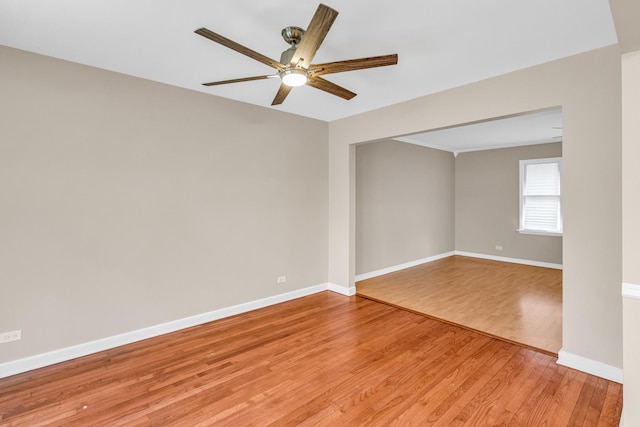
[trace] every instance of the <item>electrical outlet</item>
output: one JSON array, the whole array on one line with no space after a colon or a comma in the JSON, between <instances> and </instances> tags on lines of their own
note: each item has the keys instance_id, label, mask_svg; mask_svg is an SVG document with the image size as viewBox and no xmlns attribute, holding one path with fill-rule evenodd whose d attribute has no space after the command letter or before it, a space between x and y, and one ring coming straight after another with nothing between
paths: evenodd
<instances>
[{"instance_id":1,"label":"electrical outlet","mask_svg":"<svg viewBox=\"0 0 640 427\"><path fill-rule=\"evenodd\" d=\"M503 250L503 247L499 245L496 245L495 248L496 250L501 251Z\"/></svg>"},{"instance_id":2,"label":"electrical outlet","mask_svg":"<svg viewBox=\"0 0 640 427\"><path fill-rule=\"evenodd\" d=\"M277 278L277 283L285 283L286 281L286 276L281 276Z\"/></svg>"},{"instance_id":3,"label":"electrical outlet","mask_svg":"<svg viewBox=\"0 0 640 427\"><path fill-rule=\"evenodd\" d=\"M13 341L21 340L22 336L21 337L22 333L23 332L21 330L13 331L0 334L0 343L5 343Z\"/></svg>"}]
</instances>

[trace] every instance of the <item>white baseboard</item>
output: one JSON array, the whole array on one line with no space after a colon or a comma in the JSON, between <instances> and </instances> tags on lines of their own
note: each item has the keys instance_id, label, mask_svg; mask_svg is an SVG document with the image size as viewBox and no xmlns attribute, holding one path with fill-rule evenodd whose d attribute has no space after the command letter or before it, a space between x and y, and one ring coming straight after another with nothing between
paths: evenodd
<instances>
[{"instance_id":1,"label":"white baseboard","mask_svg":"<svg viewBox=\"0 0 640 427\"><path fill-rule=\"evenodd\" d=\"M562 270L563 268L562 264L558 264L514 258L475 253L460 251L456 250L455 255L485 259L497 261L513 263L542 267Z\"/></svg>"},{"instance_id":2,"label":"white baseboard","mask_svg":"<svg viewBox=\"0 0 640 427\"><path fill-rule=\"evenodd\" d=\"M0 378L4 378L9 376L73 359L138 341L176 331L182 329L239 314L331 289L342 294L337 288L348 289L343 287L326 283L236 305L193 316L133 331L64 348L0 364Z\"/></svg>"},{"instance_id":3,"label":"white baseboard","mask_svg":"<svg viewBox=\"0 0 640 427\"><path fill-rule=\"evenodd\" d=\"M401 270L412 267L444 258L454 255L454 251L450 251L452 252L448 252L428 257L393 266L374 271L368 273L364 273L356 276L355 279L356 282L379 276Z\"/></svg>"},{"instance_id":4,"label":"white baseboard","mask_svg":"<svg viewBox=\"0 0 640 427\"><path fill-rule=\"evenodd\" d=\"M347 296L352 296L356 294L356 289L354 286L350 287L346 287L341 285L339 285L332 283L328 283L328 290Z\"/></svg>"},{"instance_id":5,"label":"white baseboard","mask_svg":"<svg viewBox=\"0 0 640 427\"><path fill-rule=\"evenodd\" d=\"M356 282L383 275L437 260L455 255L492 260L497 261L513 263L563 270L562 264L551 263L536 261L513 258L482 254L455 250L425 258L412 261L405 263L358 275L354 278ZM640 296L640 289L638 292Z\"/></svg>"},{"instance_id":6,"label":"white baseboard","mask_svg":"<svg viewBox=\"0 0 640 427\"><path fill-rule=\"evenodd\" d=\"M567 352L568 351L560 350L558 354L558 364L582 371L587 373L593 375L612 381L622 384L623 382L623 370L619 368Z\"/></svg>"},{"instance_id":7,"label":"white baseboard","mask_svg":"<svg viewBox=\"0 0 640 427\"><path fill-rule=\"evenodd\" d=\"M622 296L626 298L639 299L640 299L640 285L636 284L626 283L622 283Z\"/></svg>"}]
</instances>

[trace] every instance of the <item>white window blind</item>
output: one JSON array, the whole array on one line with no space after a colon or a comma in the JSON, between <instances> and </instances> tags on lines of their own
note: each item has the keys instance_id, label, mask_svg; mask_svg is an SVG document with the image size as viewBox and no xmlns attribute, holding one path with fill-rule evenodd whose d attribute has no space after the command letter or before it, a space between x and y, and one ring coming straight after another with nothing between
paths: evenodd
<instances>
[{"instance_id":1,"label":"white window blind","mask_svg":"<svg viewBox=\"0 0 640 427\"><path fill-rule=\"evenodd\" d=\"M561 158L548 159L520 160L520 232L532 232L544 234L562 234L561 185Z\"/></svg>"}]
</instances>

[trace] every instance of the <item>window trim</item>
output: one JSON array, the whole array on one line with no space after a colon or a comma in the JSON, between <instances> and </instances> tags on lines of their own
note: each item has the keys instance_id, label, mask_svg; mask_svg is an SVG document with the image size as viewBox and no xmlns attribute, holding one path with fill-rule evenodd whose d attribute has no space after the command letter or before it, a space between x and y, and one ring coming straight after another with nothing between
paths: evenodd
<instances>
[{"instance_id":1,"label":"window trim","mask_svg":"<svg viewBox=\"0 0 640 427\"><path fill-rule=\"evenodd\" d=\"M519 160L519 227L517 230L520 234L539 235L548 236L562 236L564 228L563 222L562 195L562 157L556 157L552 158L528 159L523 160ZM523 192L524 188L524 182L525 166L529 164L546 164L549 163L557 163L559 168L561 186L559 199L560 203L560 210L559 215L562 228L560 232L555 231L533 230L523 228L524 223L523 219L524 211L524 196Z\"/></svg>"}]
</instances>

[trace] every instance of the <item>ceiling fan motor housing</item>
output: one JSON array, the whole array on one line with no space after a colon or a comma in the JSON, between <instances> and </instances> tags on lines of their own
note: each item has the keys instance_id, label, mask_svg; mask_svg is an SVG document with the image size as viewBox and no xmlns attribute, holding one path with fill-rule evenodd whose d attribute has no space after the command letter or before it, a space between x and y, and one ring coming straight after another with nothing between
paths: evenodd
<instances>
[{"instance_id":1,"label":"ceiling fan motor housing","mask_svg":"<svg viewBox=\"0 0 640 427\"><path fill-rule=\"evenodd\" d=\"M290 64L291 60L297 49L297 47L293 46L288 49L282 52L280 59L280 63L286 65Z\"/></svg>"},{"instance_id":2,"label":"ceiling fan motor housing","mask_svg":"<svg viewBox=\"0 0 640 427\"><path fill-rule=\"evenodd\" d=\"M297 46L293 46L281 53L280 63L287 66L284 70L279 71L279 75L282 80L282 82L288 86L295 87L304 85L307 81L308 77L308 70L302 67L299 67L295 64L291 64L291 60L297 49Z\"/></svg>"}]
</instances>

